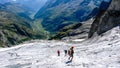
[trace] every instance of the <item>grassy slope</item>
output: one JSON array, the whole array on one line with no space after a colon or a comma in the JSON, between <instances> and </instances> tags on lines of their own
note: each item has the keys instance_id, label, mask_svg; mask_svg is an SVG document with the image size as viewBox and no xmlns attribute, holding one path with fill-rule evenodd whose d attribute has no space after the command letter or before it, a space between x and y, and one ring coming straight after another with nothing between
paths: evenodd
<instances>
[{"instance_id":1,"label":"grassy slope","mask_svg":"<svg viewBox=\"0 0 120 68\"><path fill-rule=\"evenodd\" d=\"M17 44L27 40L34 39L38 38L41 39L45 37L43 36L44 34L43 35L41 33L38 33L37 31L34 31L35 29L32 28L34 27L34 24L32 23L32 21L27 18L21 16L18 13L22 11L21 9L23 8L20 9L21 11L17 12L18 11L17 9L20 7L17 8L17 6L15 7L15 8L12 6L13 9L14 9L14 10L12 10L10 8L8 9L8 6L2 5L0 4L0 48L2 46L2 47L9 47ZM17 11L14 12L14 10L17 10ZM15 9L16 7L17 9ZM10 6L9 6L10 7ZM10 9L10 10L9 9ZM23 9L24 10L24 9Z\"/></svg>"}]
</instances>

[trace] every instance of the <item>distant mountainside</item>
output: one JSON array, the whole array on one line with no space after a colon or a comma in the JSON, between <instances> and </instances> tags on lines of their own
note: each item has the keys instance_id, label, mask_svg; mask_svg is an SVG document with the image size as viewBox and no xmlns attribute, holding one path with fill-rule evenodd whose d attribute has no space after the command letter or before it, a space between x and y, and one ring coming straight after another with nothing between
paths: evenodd
<instances>
[{"instance_id":1,"label":"distant mountainside","mask_svg":"<svg viewBox=\"0 0 120 68\"><path fill-rule=\"evenodd\" d=\"M106 7L103 7L108 3L103 2L101 7L99 8L101 8L99 14L98 13L97 17L93 23L90 30L89 34L89 38L94 37L94 34L97 35L95 34L100 35L105 32L117 26L120 26L120 0L112 0L111 4L109 5L111 6L107 6L109 7L106 11L105 9Z\"/></svg>"},{"instance_id":2,"label":"distant mountainside","mask_svg":"<svg viewBox=\"0 0 120 68\"><path fill-rule=\"evenodd\" d=\"M8 10L19 15L19 16L24 17L30 20L33 20L29 17L34 13L34 11L26 6L19 3L14 3L8 2L4 4L3 4L6 8Z\"/></svg>"},{"instance_id":3,"label":"distant mountainside","mask_svg":"<svg viewBox=\"0 0 120 68\"><path fill-rule=\"evenodd\" d=\"M3 4L8 2L15 3L19 3L28 7L31 9L32 9L32 11L36 12L44 5L47 0L0 0L0 4L1 2Z\"/></svg>"},{"instance_id":4,"label":"distant mountainside","mask_svg":"<svg viewBox=\"0 0 120 68\"><path fill-rule=\"evenodd\" d=\"M18 4L12 5L14 4L10 5L12 4L4 4L6 5L0 4L0 47L9 47L15 45L24 41L27 40L38 38L44 38L44 33L43 35L41 34L40 36L40 32L38 35L37 31L36 33L33 28L34 26L31 20L27 18L24 16L19 15L19 13L23 12L23 14L25 10L22 8L20 9L16 7L19 7L19 4L18 6L14 6Z\"/></svg>"},{"instance_id":5,"label":"distant mountainside","mask_svg":"<svg viewBox=\"0 0 120 68\"><path fill-rule=\"evenodd\" d=\"M38 11L34 17L34 19L31 19L32 10L29 8L23 5L16 3L10 3L0 4L0 47L9 47L16 44L20 43L26 40L34 39L38 38L39 39L48 39L50 35L50 39L68 39L69 37L73 39L77 39L76 38L80 39L84 39L88 37L88 32L89 34L89 38L90 36L91 38L96 31L99 35L100 34L108 30L109 29L113 28L113 26L119 25L119 10L115 10L119 8L120 7L113 9L115 7L111 7L112 9L112 11L109 7L110 10L107 10L109 12L106 12L107 7L108 8L110 3L109 0L104 0L106 1L100 0L48 0L46 4ZM111 20L116 23L113 24L113 22L111 25ZM105 25L108 25L103 28L101 28ZM50 31L51 34L49 34L49 31ZM105 15L105 18L101 18L104 17ZM111 19L114 18L115 16L115 19ZM109 22L110 20L110 23L106 23ZM111 5L114 6L114 5L115 4ZM44 31L47 30L49 30L48 31ZM94 21L93 23L91 22ZM92 28L91 26L92 23ZM94 20L95 18L95 22ZM107 15L109 16L106 16Z\"/></svg>"},{"instance_id":6,"label":"distant mountainside","mask_svg":"<svg viewBox=\"0 0 120 68\"><path fill-rule=\"evenodd\" d=\"M40 23L41 21L43 27L47 30L51 32L56 32L68 25L77 23L85 21L91 18L96 16L99 10L99 7L101 3L104 0L48 0L46 4L45 4L38 12L37 14L36 12L35 19L40 20ZM108 1L110 0L105 0Z\"/></svg>"}]
</instances>

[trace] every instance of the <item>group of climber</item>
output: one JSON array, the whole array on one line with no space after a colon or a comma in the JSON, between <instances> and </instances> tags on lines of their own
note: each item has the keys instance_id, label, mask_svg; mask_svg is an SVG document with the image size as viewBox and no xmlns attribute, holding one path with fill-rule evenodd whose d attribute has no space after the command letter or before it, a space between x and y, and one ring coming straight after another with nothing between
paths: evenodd
<instances>
[{"instance_id":1,"label":"group of climber","mask_svg":"<svg viewBox=\"0 0 120 68\"><path fill-rule=\"evenodd\" d=\"M67 56L68 54L69 58L68 58L71 62L73 59L74 49L73 51L74 47L75 46L71 46L69 50L64 50L65 56ZM60 56L60 50L57 51L58 56Z\"/></svg>"}]
</instances>

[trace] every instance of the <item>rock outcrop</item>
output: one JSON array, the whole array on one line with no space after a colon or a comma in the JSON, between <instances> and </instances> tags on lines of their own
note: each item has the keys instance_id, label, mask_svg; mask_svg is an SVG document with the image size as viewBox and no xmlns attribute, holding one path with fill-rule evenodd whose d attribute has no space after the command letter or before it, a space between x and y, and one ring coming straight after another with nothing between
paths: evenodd
<instances>
[{"instance_id":1,"label":"rock outcrop","mask_svg":"<svg viewBox=\"0 0 120 68\"><path fill-rule=\"evenodd\" d=\"M113 0L109 3L111 4L107 6L109 7L107 8L109 9L105 10L107 7L105 7L103 6L109 4L105 2L104 2L101 4L100 11L95 20L92 24L89 34L88 38L89 36L89 38L93 36L95 36L93 35L97 33L97 35L99 35L117 26L120 26L120 0Z\"/></svg>"},{"instance_id":2,"label":"rock outcrop","mask_svg":"<svg viewBox=\"0 0 120 68\"><path fill-rule=\"evenodd\" d=\"M53 36L52 35L51 39L62 39L67 40L68 39L72 40L77 39L87 39L88 35L91 25L94 20L95 19L90 19L86 21L81 23L70 25L71 26L66 26L66 27L62 29Z\"/></svg>"}]
</instances>

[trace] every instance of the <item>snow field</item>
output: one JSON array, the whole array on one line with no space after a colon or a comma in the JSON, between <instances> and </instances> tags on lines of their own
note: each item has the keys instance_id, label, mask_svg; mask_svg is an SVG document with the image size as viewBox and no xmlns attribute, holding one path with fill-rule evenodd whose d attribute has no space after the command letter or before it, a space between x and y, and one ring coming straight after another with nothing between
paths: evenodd
<instances>
[{"instance_id":1,"label":"snow field","mask_svg":"<svg viewBox=\"0 0 120 68\"><path fill-rule=\"evenodd\" d=\"M120 35L120 31L118 27L115 28L107 32L100 36L98 36L95 38L84 41L86 42L80 43L76 43L78 44L72 43L68 43L57 41L38 40L33 41L29 41L29 44L28 42L15 47L7 48L0 49L0 68L120 68ZM66 64L67 61L69 56L64 56L64 49L69 49L71 45L73 45L75 46L74 51L75 51L73 61L72 63ZM60 50L61 54L60 56L57 56L57 50Z\"/></svg>"}]
</instances>

